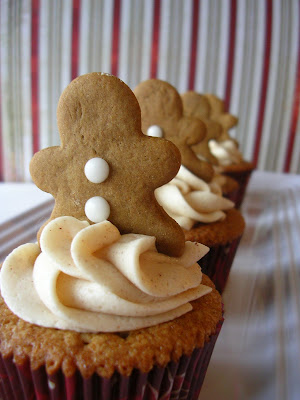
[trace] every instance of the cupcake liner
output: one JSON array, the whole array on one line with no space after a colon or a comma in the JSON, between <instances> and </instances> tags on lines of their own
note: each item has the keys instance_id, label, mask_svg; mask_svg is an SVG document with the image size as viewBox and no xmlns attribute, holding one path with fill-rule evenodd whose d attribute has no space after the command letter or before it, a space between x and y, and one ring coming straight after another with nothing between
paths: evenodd
<instances>
[{"instance_id":1,"label":"cupcake liner","mask_svg":"<svg viewBox=\"0 0 300 400\"><path fill-rule=\"evenodd\" d=\"M116 400L165 400L169 399L176 400L197 400L200 392L201 388L215 344L223 323L222 319L218 324L215 332L202 348L196 348L190 356L184 355L176 362L170 361L165 368L155 367L148 373L144 373L135 369L129 377L116 373L109 379L94 374L88 379L83 378L78 370L72 377L66 377L61 370L52 375L48 375L44 366L32 371L28 361L21 365L15 364L12 357L0 357L0 400L91 400L95 399Z\"/></svg>"},{"instance_id":2,"label":"cupcake liner","mask_svg":"<svg viewBox=\"0 0 300 400\"><path fill-rule=\"evenodd\" d=\"M239 188L236 189L232 191L227 193L223 193L223 195L222 196L230 200L234 203L236 208L237 208L237 204L240 203L240 196L239 192L240 192Z\"/></svg>"},{"instance_id":3,"label":"cupcake liner","mask_svg":"<svg viewBox=\"0 0 300 400\"><path fill-rule=\"evenodd\" d=\"M224 171L223 174L228 176L234 179L238 182L239 186L239 187L236 192L232 194L233 198L232 201L234 201L236 208L240 208L244 199L247 187L248 184L252 173L252 170L247 170L243 171Z\"/></svg>"},{"instance_id":4,"label":"cupcake liner","mask_svg":"<svg viewBox=\"0 0 300 400\"><path fill-rule=\"evenodd\" d=\"M226 245L215 246L210 248L209 252L199 261L203 274L204 273L212 280L220 294L224 291L228 278L230 271L238 246L240 242L241 236Z\"/></svg>"}]
</instances>

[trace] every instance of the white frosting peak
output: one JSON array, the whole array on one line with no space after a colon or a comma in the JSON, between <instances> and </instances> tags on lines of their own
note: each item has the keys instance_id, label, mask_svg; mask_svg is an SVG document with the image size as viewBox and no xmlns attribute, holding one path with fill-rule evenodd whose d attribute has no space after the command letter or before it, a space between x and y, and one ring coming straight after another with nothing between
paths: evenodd
<instances>
[{"instance_id":1,"label":"white frosting peak","mask_svg":"<svg viewBox=\"0 0 300 400\"><path fill-rule=\"evenodd\" d=\"M234 207L234 203L222 196L215 183L209 184L197 177L184 167L182 165L179 171L175 178L167 184L155 190L156 199L169 215L183 228L187 230L191 229L196 222L211 223L225 218L225 211Z\"/></svg>"},{"instance_id":2,"label":"white frosting peak","mask_svg":"<svg viewBox=\"0 0 300 400\"><path fill-rule=\"evenodd\" d=\"M237 164L243 161L243 157L241 153L238 149L237 145L233 140L229 139L221 142L218 142L214 140L209 141L209 147L211 152L218 160L220 164L224 166L227 165L233 164Z\"/></svg>"}]
</instances>

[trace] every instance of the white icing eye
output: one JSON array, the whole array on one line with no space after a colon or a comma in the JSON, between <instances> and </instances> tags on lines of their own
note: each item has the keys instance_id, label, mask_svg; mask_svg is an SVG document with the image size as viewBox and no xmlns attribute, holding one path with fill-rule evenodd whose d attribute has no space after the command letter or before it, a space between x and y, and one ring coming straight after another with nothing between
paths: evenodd
<instances>
[{"instance_id":1,"label":"white icing eye","mask_svg":"<svg viewBox=\"0 0 300 400\"><path fill-rule=\"evenodd\" d=\"M100 183L106 180L109 174L109 166L107 162L103 159L98 157L88 160L87 162L84 169L85 175L88 180L93 183Z\"/></svg>"},{"instance_id":2,"label":"white icing eye","mask_svg":"<svg viewBox=\"0 0 300 400\"><path fill-rule=\"evenodd\" d=\"M94 223L98 223L108 219L110 212L110 207L108 203L104 198L99 196L96 196L91 198L86 202L85 207L85 213L88 219Z\"/></svg>"},{"instance_id":3,"label":"white icing eye","mask_svg":"<svg viewBox=\"0 0 300 400\"><path fill-rule=\"evenodd\" d=\"M147 136L159 137L162 138L163 136L163 131L161 127L157 125L151 125L147 130Z\"/></svg>"}]
</instances>

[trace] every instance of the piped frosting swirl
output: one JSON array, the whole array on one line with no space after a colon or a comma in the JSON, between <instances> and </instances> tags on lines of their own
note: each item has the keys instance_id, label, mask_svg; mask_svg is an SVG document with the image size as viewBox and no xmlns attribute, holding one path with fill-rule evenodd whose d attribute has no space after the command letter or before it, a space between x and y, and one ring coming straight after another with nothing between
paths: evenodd
<instances>
[{"instance_id":1,"label":"piped frosting swirl","mask_svg":"<svg viewBox=\"0 0 300 400\"><path fill-rule=\"evenodd\" d=\"M187 230L191 229L196 222L209 223L215 222L224 219L226 215L224 211L228 210L234 207L234 203L223 196L217 188L217 184L213 182L208 184L193 174L182 165L176 177L167 184L155 190L156 199L169 215L183 228Z\"/></svg>"},{"instance_id":2,"label":"piped frosting swirl","mask_svg":"<svg viewBox=\"0 0 300 400\"><path fill-rule=\"evenodd\" d=\"M178 258L171 257L158 253L155 247L155 238L150 236L131 234L122 235L114 225L107 221L91 225L86 221L81 221L67 216L57 218L46 225L42 233L39 246L31 243L20 246L7 257L1 269L1 290L3 298L10 309L22 319L41 326L72 330L80 332L114 332L138 329L171 320L191 310L191 301L210 292L210 288L201 284L202 274L197 261L207 253L208 247L197 243L186 242L184 254Z\"/></svg>"}]
</instances>

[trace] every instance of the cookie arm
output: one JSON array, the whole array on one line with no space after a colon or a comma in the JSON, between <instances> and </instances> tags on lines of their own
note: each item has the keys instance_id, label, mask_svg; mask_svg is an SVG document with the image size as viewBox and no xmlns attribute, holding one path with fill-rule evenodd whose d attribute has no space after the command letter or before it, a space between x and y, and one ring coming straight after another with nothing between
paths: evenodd
<instances>
[{"instance_id":1,"label":"cookie arm","mask_svg":"<svg viewBox=\"0 0 300 400\"><path fill-rule=\"evenodd\" d=\"M193 173L200 178L207 182L211 181L214 175L214 170L212 166L208 163L205 161L198 159L198 158L192 149L187 148L182 151L181 156L182 154L182 164Z\"/></svg>"},{"instance_id":2,"label":"cookie arm","mask_svg":"<svg viewBox=\"0 0 300 400\"><path fill-rule=\"evenodd\" d=\"M208 162L214 165L219 165L218 159L212 154L210 150L208 145L208 141L204 141L192 146L193 151L197 154L195 155L200 155L204 157Z\"/></svg>"},{"instance_id":3,"label":"cookie arm","mask_svg":"<svg viewBox=\"0 0 300 400\"><path fill-rule=\"evenodd\" d=\"M55 195L57 189L57 185L55 177L57 176L57 168L56 156L60 147L56 146L57 147L50 147L42 150L34 154L29 166L31 176L33 180L37 187L44 191L53 195Z\"/></svg>"}]
</instances>

